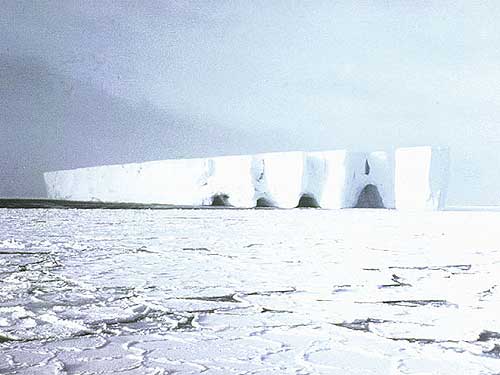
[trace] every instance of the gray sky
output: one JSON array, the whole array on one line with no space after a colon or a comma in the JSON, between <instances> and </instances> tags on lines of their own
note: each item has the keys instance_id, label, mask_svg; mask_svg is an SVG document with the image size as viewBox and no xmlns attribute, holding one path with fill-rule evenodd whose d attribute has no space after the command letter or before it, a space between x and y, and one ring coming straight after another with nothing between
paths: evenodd
<instances>
[{"instance_id":1,"label":"gray sky","mask_svg":"<svg viewBox=\"0 0 500 375\"><path fill-rule=\"evenodd\" d=\"M449 199L450 204L499 204L500 156L500 2L494 1L240 1L35 1L5 0L1 2L0 25L0 196L44 196L42 171L56 169L167 158L301 149L306 150L345 148L367 149L428 144L451 146L453 163Z\"/></svg>"}]
</instances>

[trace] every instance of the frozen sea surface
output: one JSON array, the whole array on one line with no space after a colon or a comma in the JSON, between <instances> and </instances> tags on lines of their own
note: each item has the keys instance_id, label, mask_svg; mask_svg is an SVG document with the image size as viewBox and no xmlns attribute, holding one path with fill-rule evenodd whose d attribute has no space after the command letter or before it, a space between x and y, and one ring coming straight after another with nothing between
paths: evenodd
<instances>
[{"instance_id":1,"label":"frozen sea surface","mask_svg":"<svg viewBox=\"0 0 500 375\"><path fill-rule=\"evenodd\" d=\"M99 374L103 373L148 374L485 374L500 374L500 212L445 212L413 213L382 210L42 210L22 210L4 209L0 211L0 373L39 374Z\"/></svg>"}]
</instances>

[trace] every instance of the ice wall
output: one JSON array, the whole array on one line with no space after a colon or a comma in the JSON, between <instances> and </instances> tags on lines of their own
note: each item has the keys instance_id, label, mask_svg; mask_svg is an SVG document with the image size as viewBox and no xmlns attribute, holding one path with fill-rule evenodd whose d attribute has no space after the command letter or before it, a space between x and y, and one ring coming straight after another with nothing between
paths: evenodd
<instances>
[{"instance_id":1,"label":"ice wall","mask_svg":"<svg viewBox=\"0 0 500 375\"><path fill-rule=\"evenodd\" d=\"M116 202L157 203L180 205L223 205L246 208L258 206L270 206L284 208L294 208L301 202L329 209L357 207L361 201L370 203L370 199L361 199L368 191L382 207L404 209L442 209L445 203L448 174L448 153L446 149L426 147L401 148L394 151L354 152L344 150L313 152L292 152L191 159L166 160L136 164L114 165L44 173L49 198L57 199Z\"/></svg>"},{"instance_id":2,"label":"ice wall","mask_svg":"<svg viewBox=\"0 0 500 375\"><path fill-rule=\"evenodd\" d=\"M305 170L305 154L302 152L289 152L285 153L272 153L256 155L255 158L256 167L254 171L255 175L255 199L275 207L288 208L292 208L296 207L302 194L302 187Z\"/></svg>"},{"instance_id":3,"label":"ice wall","mask_svg":"<svg viewBox=\"0 0 500 375\"><path fill-rule=\"evenodd\" d=\"M49 198L58 199L90 201L121 202L161 203L181 205L199 205L203 203L203 196L201 187L207 178L206 174L208 159L182 159L178 160L159 161L136 164L114 165L44 173Z\"/></svg>"},{"instance_id":4,"label":"ice wall","mask_svg":"<svg viewBox=\"0 0 500 375\"><path fill-rule=\"evenodd\" d=\"M255 207L255 202L254 173L253 171L254 157L250 155L237 156L217 157L208 159L206 176L199 185L203 196L202 205L215 205L215 204L246 208Z\"/></svg>"},{"instance_id":5,"label":"ice wall","mask_svg":"<svg viewBox=\"0 0 500 375\"><path fill-rule=\"evenodd\" d=\"M353 172L353 185L349 195L347 205L350 207L355 207L362 191L367 185L373 185L380 196L384 208L395 208L395 194L394 189L395 167L393 152L379 151L365 153L356 153L356 157L352 157L350 168Z\"/></svg>"},{"instance_id":6,"label":"ice wall","mask_svg":"<svg viewBox=\"0 0 500 375\"><path fill-rule=\"evenodd\" d=\"M380 151L368 153L360 152L352 152L343 150L308 153L308 170L306 174L307 187L305 191L316 197L322 208L350 208L355 207L362 191L367 185L374 185L380 194L386 208L394 208L394 159L391 153Z\"/></svg>"},{"instance_id":7,"label":"ice wall","mask_svg":"<svg viewBox=\"0 0 500 375\"><path fill-rule=\"evenodd\" d=\"M397 149L395 155L396 159L395 178L395 193L396 207L399 209L419 209L434 210L444 208L447 188L449 163L448 149L444 148L420 147L414 147L412 148L403 148Z\"/></svg>"},{"instance_id":8,"label":"ice wall","mask_svg":"<svg viewBox=\"0 0 500 375\"><path fill-rule=\"evenodd\" d=\"M326 208L333 209L346 207L346 197L350 188L349 176L347 172L349 161L349 153L343 150L334 151L314 152L308 154L308 169L304 181L305 181L304 192L314 197L322 208Z\"/></svg>"},{"instance_id":9,"label":"ice wall","mask_svg":"<svg viewBox=\"0 0 500 375\"><path fill-rule=\"evenodd\" d=\"M394 152L380 151L368 153L367 158L370 171L368 181L368 183L373 184L376 186L383 200L384 207L389 208L395 208L395 191L394 187L395 179L395 161Z\"/></svg>"}]
</instances>

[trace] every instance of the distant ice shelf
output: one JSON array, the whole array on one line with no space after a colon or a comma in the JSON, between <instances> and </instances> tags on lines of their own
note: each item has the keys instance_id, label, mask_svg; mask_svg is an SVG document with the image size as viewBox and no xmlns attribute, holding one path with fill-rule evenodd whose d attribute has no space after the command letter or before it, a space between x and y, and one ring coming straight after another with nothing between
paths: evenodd
<instances>
[{"instance_id":1,"label":"distant ice shelf","mask_svg":"<svg viewBox=\"0 0 500 375\"><path fill-rule=\"evenodd\" d=\"M168 204L186 206L229 206L247 208L262 206L289 208L308 206L332 209L360 207L429 210L439 210L445 207L449 165L448 148L426 147L399 148L391 151L357 152L342 150L314 152L286 152L188 159L178 159L64 170L43 173L49 198L62 200L160 204Z\"/></svg>"}]
</instances>

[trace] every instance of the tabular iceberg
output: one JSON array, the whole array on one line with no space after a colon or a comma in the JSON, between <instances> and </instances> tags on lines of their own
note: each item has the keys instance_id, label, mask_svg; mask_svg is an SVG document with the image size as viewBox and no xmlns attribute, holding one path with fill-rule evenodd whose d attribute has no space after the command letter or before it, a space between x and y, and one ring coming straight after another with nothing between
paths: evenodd
<instances>
[{"instance_id":1,"label":"tabular iceberg","mask_svg":"<svg viewBox=\"0 0 500 375\"><path fill-rule=\"evenodd\" d=\"M345 150L310 152L287 152L190 159L179 159L75 169L44 173L44 177L49 198L56 199L87 201L150 203L197 206L217 205L247 208L262 206L289 208L308 206L332 209L362 207L435 210L444 208L447 188L449 158L447 148L424 147L397 148L391 151L357 152Z\"/></svg>"}]
</instances>

